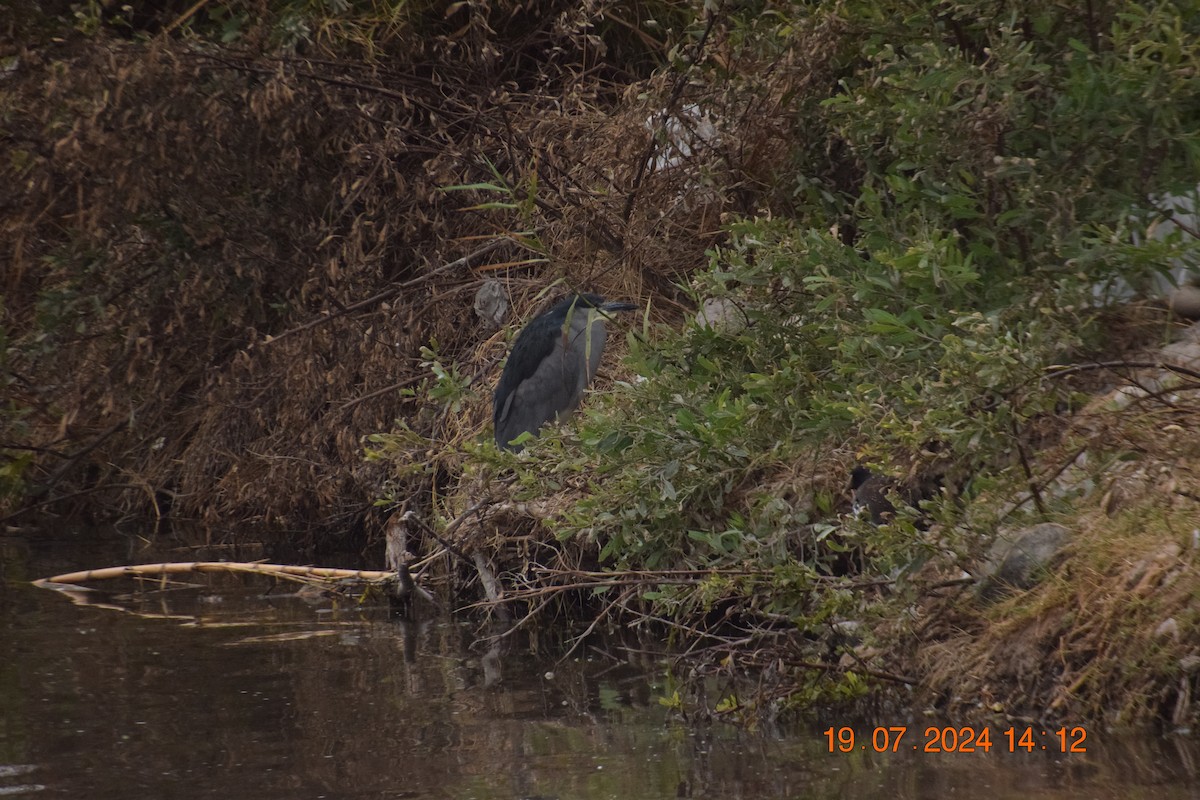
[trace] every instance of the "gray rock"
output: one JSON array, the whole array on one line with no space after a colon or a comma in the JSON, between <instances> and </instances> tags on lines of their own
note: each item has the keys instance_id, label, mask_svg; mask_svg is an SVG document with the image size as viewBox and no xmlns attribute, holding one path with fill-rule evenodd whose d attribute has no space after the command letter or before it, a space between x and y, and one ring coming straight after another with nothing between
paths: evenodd
<instances>
[{"instance_id":1,"label":"gray rock","mask_svg":"<svg viewBox=\"0 0 1200 800\"><path fill-rule=\"evenodd\" d=\"M1161 357L1166 362L1195 370L1200 368L1200 322L1190 326L1183 334L1180 339L1163 347L1161 351Z\"/></svg>"},{"instance_id":2,"label":"gray rock","mask_svg":"<svg viewBox=\"0 0 1200 800\"><path fill-rule=\"evenodd\" d=\"M1017 532L1001 533L993 545L981 572L982 580L978 590L984 599L995 599L1012 589L1026 590L1035 587L1069 540L1070 532L1065 526L1054 523L1043 523Z\"/></svg>"},{"instance_id":3,"label":"gray rock","mask_svg":"<svg viewBox=\"0 0 1200 800\"><path fill-rule=\"evenodd\" d=\"M1172 312L1181 317L1192 319L1200 319L1200 287L1189 284L1185 284L1172 289L1167 295L1168 306Z\"/></svg>"},{"instance_id":4,"label":"gray rock","mask_svg":"<svg viewBox=\"0 0 1200 800\"><path fill-rule=\"evenodd\" d=\"M710 328L716 331L730 335L738 333L750 325L750 321L746 311L733 300L729 298L708 298L703 303L696 316L697 326Z\"/></svg>"},{"instance_id":5,"label":"gray rock","mask_svg":"<svg viewBox=\"0 0 1200 800\"><path fill-rule=\"evenodd\" d=\"M484 325L491 329L499 329L507 316L508 308L507 296L503 285L498 281L490 279L484 282L478 291L474 301L474 310Z\"/></svg>"},{"instance_id":6,"label":"gray rock","mask_svg":"<svg viewBox=\"0 0 1200 800\"><path fill-rule=\"evenodd\" d=\"M1162 638L1167 638L1178 641L1180 637L1180 628L1178 622L1172 617L1163 621L1155 630L1155 636Z\"/></svg>"},{"instance_id":7,"label":"gray rock","mask_svg":"<svg viewBox=\"0 0 1200 800\"><path fill-rule=\"evenodd\" d=\"M1141 296L1164 300L1167 306L1177 315L1186 319L1200 318L1200 265L1194 253L1184 257L1170 260L1164 272L1154 272L1140 277L1118 278L1099 282L1093 288L1094 297L1103 305L1127 302ZM1191 190L1176 195L1158 194L1149 196L1151 210L1156 216L1144 230L1133 232L1133 242L1139 245L1147 241L1162 241L1172 237L1179 237L1185 242L1195 237L1200 227L1200 184Z\"/></svg>"}]
</instances>

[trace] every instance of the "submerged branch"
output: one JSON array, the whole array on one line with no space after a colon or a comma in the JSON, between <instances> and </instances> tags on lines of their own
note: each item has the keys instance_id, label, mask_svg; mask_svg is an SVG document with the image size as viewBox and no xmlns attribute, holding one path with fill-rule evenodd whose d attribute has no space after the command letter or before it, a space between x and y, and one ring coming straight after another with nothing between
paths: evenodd
<instances>
[{"instance_id":1,"label":"submerged branch","mask_svg":"<svg viewBox=\"0 0 1200 800\"><path fill-rule=\"evenodd\" d=\"M199 572L255 573L293 579L314 579L326 582L338 580L356 580L371 583L381 583L395 578L395 573L389 572L275 564L256 562L166 562L153 564L119 566L64 574L32 581L34 585L43 588L53 588L62 584L76 584L99 580L107 580L125 577L145 578Z\"/></svg>"}]
</instances>

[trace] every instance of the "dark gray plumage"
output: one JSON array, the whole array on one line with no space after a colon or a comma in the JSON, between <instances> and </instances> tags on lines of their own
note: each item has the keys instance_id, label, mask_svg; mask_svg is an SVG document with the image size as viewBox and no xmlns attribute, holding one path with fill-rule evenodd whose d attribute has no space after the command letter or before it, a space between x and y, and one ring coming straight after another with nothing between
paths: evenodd
<instances>
[{"instance_id":1,"label":"dark gray plumage","mask_svg":"<svg viewBox=\"0 0 1200 800\"><path fill-rule=\"evenodd\" d=\"M852 471L850 488L853 495L853 509L855 514L860 514L865 510L873 525L879 525L890 520L895 514L896 509L887 496L889 492L893 491L897 488L896 480L876 474L866 467L858 466Z\"/></svg>"},{"instance_id":2,"label":"dark gray plumage","mask_svg":"<svg viewBox=\"0 0 1200 800\"><path fill-rule=\"evenodd\" d=\"M533 319L518 335L494 394L494 426L497 446L519 451L521 445L512 445L511 441L527 431L535 436L544 424L571 412L578 404L584 390L594 379L606 339L604 318L611 312L635 310L636 306L622 302L611 302L592 294L573 294L565 297L546 312Z\"/></svg>"},{"instance_id":3,"label":"dark gray plumage","mask_svg":"<svg viewBox=\"0 0 1200 800\"><path fill-rule=\"evenodd\" d=\"M853 512L860 515L865 511L872 524L879 525L890 523L898 511L890 498L894 496L907 506L920 510L921 501L937 495L940 479L936 477L927 477L922 480L903 481L873 472L868 467L858 466L852 470L850 487L853 498ZM915 525L920 529L928 528L928 520L924 514L918 514Z\"/></svg>"}]
</instances>

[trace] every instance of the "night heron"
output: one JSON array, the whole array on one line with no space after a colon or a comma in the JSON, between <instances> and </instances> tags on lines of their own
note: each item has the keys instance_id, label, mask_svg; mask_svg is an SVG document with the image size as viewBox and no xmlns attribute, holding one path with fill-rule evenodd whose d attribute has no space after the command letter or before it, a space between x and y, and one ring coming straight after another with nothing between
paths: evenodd
<instances>
[{"instance_id":1,"label":"night heron","mask_svg":"<svg viewBox=\"0 0 1200 800\"><path fill-rule=\"evenodd\" d=\"M894 517L896 509L887 495L896 489L896 483L893 479L873 473L869 468L857 466L852 470L850 487L853 497L853 512L857 515L865 514L874 525L880 525Z\"/></svg>"},{"instance_id":2,"label":"night heron","mask_svg":"<svg viewBox=\"0 0 1200 800\"><path fill-rule=\"evenodd\" d=\"M921 502L939 494L942 479L937 473L909 480L902 480L875 473L865 466L857 466L852 471L850 484L853 500L853 512L857 515L865 515L875 526L889 523L896 517L897 509L892 500L893 495L905 505L919 511L914 526L925 531L931 522L921 510Z\"/></svg>"},{"instance_id":3,"label":"night heron","mask_svg":"<svg viewBox=\"0 0 1200 800\"><path fill-rule=\"evenodd\" d=\"M572 411L578 404L584 390L594 379L606 339L605 320L611 312L635 310L637 306L622 302L605 301L602 297L591 294L570 294L531 321L518 335L494 394L494 423L496 444L505 449L520 450L522 445L511 442L526 431L536 436L542 426Z\"/></svg>"}]
</instances>

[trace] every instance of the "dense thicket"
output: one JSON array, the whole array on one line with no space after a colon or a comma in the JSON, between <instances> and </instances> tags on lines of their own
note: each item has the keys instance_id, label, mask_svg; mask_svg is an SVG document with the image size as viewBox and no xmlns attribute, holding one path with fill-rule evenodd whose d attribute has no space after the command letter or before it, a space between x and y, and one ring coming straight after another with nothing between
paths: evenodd
<instances>
[{"instance_id":1,"label":"dense thicket","mask_svg":"<svg viewBox=\"0 0 1200 800\"><path fill-rule=\"evenodd\" d=\"M704 239L673 247L673 263L651 266L636 244L684 216L625 207L636 156L647 144L641 103L610 119L625 84L647 76L672 43L628 33L612 5L497 4L423 10L378 3L325 11L297 3L164 4L136 11L78 4L11 17L4 53L4 204L5 460L3 492L8 511L36 502L62 511L75 503L97 516L151 511L231 527L252 520L268 530L329 534L360 525L388 476L363 460L360 439L417 412L410 390L428 374L420 348L435 342L441 357L464 358L483 347L475 373L486 381L501 351L471 311L473 293L487 275L507 275L509 296L522 308L555 279L602 290L624 283L670 289L670 276L700 262ZM490 196L444 189L487 180L510 186L527 218L512 227L465 209ZM429 475L393 483L401 495L429 489ZM700 216L711 238L716 219Z\"/></svg>"},{"instance_id":2,"label":"dense thicket","mask_svg":"<svg viewBox=\"0 0 1200 800\"><path fill-rule=\"evenodd\" d=\"M761 701L858 696L874 680L919 683L950 705L1135 719L1190 715L1196 618L1182 613L1196 556L1179 534L1196 489L1196 448L1153 436L1200 427L1194 384L1148 389L1136 414L1109 415L1080 391L1112 384L1112 368L1050 369L1176 333L1166 313L1113 314L1161 273L1195 262L1195 230L1145 242L1147 225L1170 215L1163 202L1200 184L1200 15L1194 3L874 2L802 3L480 2L434 7L366 0L333 6L267 1L44 8L11 17L0 57L4 269L3 484L6 508L85 506L97 514L156 511L224 527L254 522L294 543L374 526L373 502L443 536L408 541L458 594L481 595L477 574L496 574L507 599L665 630L711 671L764 667ZM518 456L495 452L486 433L489 391L507 340L471 310L477 288L499 278L519 322L559 289L587 289L647 304L616 386ZM1080 553L1117 555L1076 562L1006 605L958 592L999 530L1048 519L1071 523ZM847 514L850 468L865 463L930 499L879 529ZM1132 519L1141 535L1173 541L1162 570L1128 573ZM1142 588L1149 573L1173 587L1136 607L1088 589L1123 582ZM757 713L779 706L727 696L718 710ZM704 301L723 311L716 325L685 323ZM1144 638L1166 618L1185 633L1167 642ZM1126 506L1110 501L1123 463ZM1039 624L990 628L989 615ZM1124 626L1126 645L1115 649L1105 632ZM1136 475L1172 473L1171 489ZM1004 651L1027 659L997 667Z\"/></svg>"},{"instance_id":3,"label":"dense thicket","mask_svg":"<svg viewBox=\"0 0 1200 800\"><path fill-rule=\"evenodd\" d=\"M718 324L649 332L652 344L630 339L636 380L595 401L585 420L548 435L518 459L475 455L517 475L518 495L565 547L550 557L513 538L514 592L537 609L560 586L592 586L596 617L664 627L715 673L753 664L781 679L779 696L795 702L860 693L863 677L925 685L954 709L1075 713L1124 721L1163 712L1187 719L1191 635L1147 648L1148 629L1180 618L1194 554L1181 556L1191 504L1140 485L1117 522L1112 489L1132 475L1111 466L1122 459L1189 484L1195 467L1193 447L1146 447L1144 426L1196 426L1195 363L1181 393L1109 420L1082 390L1114 385L1112 371L1056 368L1178 332L1162 309L1122 318L1112 310L1163 272L1195 261L1196 231L1146 243L1146 226L1169 215L1164 196L1194 193L1200 166L1196 20L1185 4L1059 7L984 3L846 3L737 19L739 53L754 52L775 69L726 73L714 64L705 77L752 95L820 47L823 57L780 96L797 119L789 160L775 164L771 202L727 226L731 238L712 249L710 267L692 277L693 298L724 309ZM1061 567L1087 586L1050 581L1023 599L999 606L962 589L976 582L995 539L1047 519L1067 523L1081 551L1105 554ZM856 462L893 476L902 497L928 497L924 510L877 529L849 516L849 475ZM1152 530L1171 543L1165 590L1146 614L1130 611L1146 594L1095 599L1095 587L1141 580L1111 553L1155 545ZM774 706L735 692L717 710L760 713ZM1113 531L1131 523L1146 539L1113 547ZM727 110L715 99L701 106L722 120ZM989 616L1027 622L988 628ZM1088 659L1099 649L1111 659L1098 669ZM1107 636L1118 627L1127 632L1118 648ZM503 514L484 531L513 524Z\"/></svg>"}]
</instances>

